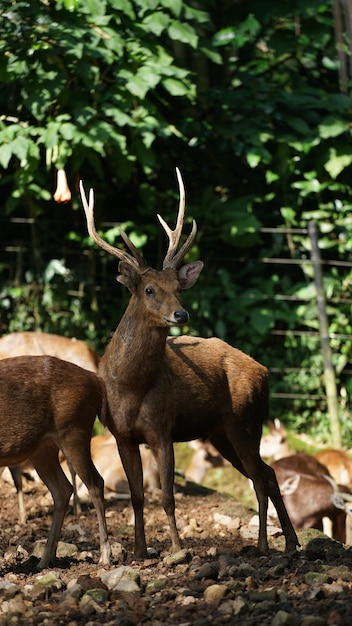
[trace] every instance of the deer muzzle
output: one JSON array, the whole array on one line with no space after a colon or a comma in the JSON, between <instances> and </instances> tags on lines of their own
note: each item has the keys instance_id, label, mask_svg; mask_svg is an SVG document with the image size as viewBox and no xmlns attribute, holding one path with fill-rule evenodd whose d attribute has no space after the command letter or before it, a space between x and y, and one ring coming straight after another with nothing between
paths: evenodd
<instances>
[{"instance_id":1,"label":"deer muzzle","mask_svg":"<svg viewBox=\"0 0 352 626\"><path fill-rule=\"evenodd\" d=\"M189 315L187 311L185 310L178 310L173 313L173 319L170 320L173 324L180 325L187 323L189 319Z\"/></svg>"}]
</instances>

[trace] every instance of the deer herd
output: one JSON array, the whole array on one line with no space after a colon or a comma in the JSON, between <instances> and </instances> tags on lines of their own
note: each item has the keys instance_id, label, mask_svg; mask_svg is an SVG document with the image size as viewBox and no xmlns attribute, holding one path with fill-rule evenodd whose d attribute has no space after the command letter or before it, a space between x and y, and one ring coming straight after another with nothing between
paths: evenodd
<instances>
[{"instance_id":1,"label":"deer herd","mask_svg":"<svg viewBox=\"0 0 352 626\"><path fill-rule=\"evenodd\" d=\"M80 189L89 234L96 244L118 260L118 280L130 290L130 301L105 352L101 358L82 341L36 332L15 333L0 338L0 383L1 429L4 434L0 443L0 467L10 467L17 489L21 520L25 523L25 509L21 484L22 464L30 462L51 493L54 504L52 521L45 550L37 567L45 568L54 560L63 522L73 490L72 472L86 489L96 511L100 538L100 562L107 566L111 557L104 507L104 491L130 493L135 525L134 550L136 558L144 559L148 554L144 523L144 490L159 487L162 505L167 518L173 552L181 548L175 513L174 484L175 465L174 442L188 441L195 450L186 477L201 482L208 467L224 462L231 465L252 482L258 503L259 521L258 549L265 554L268 550L267 529L268 512L277 516L285 538L286 552L294 552L299 544L296 531L309 527L322 528L324 517L329 519L333 536L345 542L351 539L347 531L348 503L351 499L352 463L344 451L324 451L314 457L303 453L291 454L283 427L276 422L267 436L262 438L262 428L269 418L268 370L246 354L218 339L187 336L168 337L170 326L182 327L188 320L188 314L181 304L180 293L195 284L204 265L201 261L182 263L196 236L196 223L180 249L185 207L184 188L180 172L176 169L180 196L178 214L174 231L157 215L168 238L168 247L161 270L151 268L124 232L119 230L125 249L108 244L97 232L94 217L94 195L91 189L87 201L82 182ZM107 433L91 437L97 415ZM271 466L262 459L271 459Z\"/></svg>"}]
</instances>

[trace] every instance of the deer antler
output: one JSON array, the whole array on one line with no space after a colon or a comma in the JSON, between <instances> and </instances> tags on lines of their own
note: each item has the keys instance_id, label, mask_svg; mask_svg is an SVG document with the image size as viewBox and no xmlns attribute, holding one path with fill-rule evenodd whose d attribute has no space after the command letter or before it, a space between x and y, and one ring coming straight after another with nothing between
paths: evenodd
<instances>
[{"instance_id":1,"label":"deer antler","mask_svg":"<svg viewBox=\"0 0 352 626\"><path fill-rule=\"evenodd\" d=\"M89 196L89 204L88 204L82 181L80 181L80 191L82 202L86 217L88 231L90 236L97 245L120 260L124 261L137 268L146 267L147 265L143 257L131 241L123 230L119 228L120 235L132 254L130 254L122 250L111 245L101 238L99 234L97 233L94 221L94 192L92 188L90 189Z\"/></svg>"},{"instance_id":2,"label":"deer antler","mask_svg":"<svg viewBox=\"0 0 352 626\"><path fill-rule=\"evenodd\" d=\"M180 198L176 227L172 231L163 218L158 213L158 218L166 233L169 239L169 246L163 264L163 269L170 268L177 268L190 248L194 240L196 234L197 228L195 220L193 220L192 230L186 241L178 253L176 253L177 247L181 236L183 224L185 207L185 191L183 181L179 169L176 167L176 172L179 186Z\"/></svg>"}]
</instances>

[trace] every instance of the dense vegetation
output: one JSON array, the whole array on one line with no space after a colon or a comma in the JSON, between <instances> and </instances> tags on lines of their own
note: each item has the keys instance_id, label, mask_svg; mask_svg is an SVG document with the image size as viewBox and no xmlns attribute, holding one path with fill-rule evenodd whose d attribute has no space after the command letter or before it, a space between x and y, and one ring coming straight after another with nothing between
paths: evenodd
<instances>
[{"instance_id":1,"label":"dense vegetation","mask_svg":"<svg viewBox=\"0 0 352 626\"><path fill-rule=\"evenodd\" d=\"M341 421L346 444L350 437L351 397L352 295L351 124L351 98L340 90L331 2L320 0L236 0L195 2L176 0L2 0L0 24L0 178L1 202L0 301L1 332L38 329L84 338L102 352L125 307L129 294L114 282L117 263L95 248L87 236L78 191L79 178L96 190L96 221L110 242L119 242L116 224L121 222L152 266L159 266L167 243L155 217L158 211L172 224L178 203L175 165L181 169L187 190L187 227L194 216L200 232L189 256L205 260L205 269L197 286L184 296L191 313L191 326L182 332L220 337L253 355L272 370L272 413L291 427L327 437L328 424L323 379L316 304L307 225L311 219L319 223L322 256L331 262L323 265L334 364L341 396ZM56 172L65 168L73 199L67 203L55 202Z\"/></svg>"}]
</instances>

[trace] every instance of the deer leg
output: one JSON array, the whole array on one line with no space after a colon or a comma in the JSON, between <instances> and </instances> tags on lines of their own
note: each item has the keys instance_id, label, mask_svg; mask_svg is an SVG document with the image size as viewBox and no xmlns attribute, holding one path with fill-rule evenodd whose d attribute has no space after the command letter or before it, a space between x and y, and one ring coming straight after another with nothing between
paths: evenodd
<instances>
[{"instance_id":1,"label":"deer leg","mask_svg":"<svg viewBox=\"0 0 352 626\"><path fill-rule=\"evenodd\" d=\"M172 544L172 551L176 552L181 549L181 544L177 528L175 514L174 481L175 462L173 445L166 442L153 451L155 457L157 461L162 491L162 504L168 520Z\"/></svg>"},{"instance_id":2,"label":"deer leg","mask_svg":"<svg viewBox=\"0 0 352 626\"><path fill-rule=\"evenodd\" d=\"M264 463L259 454L259 449L255 447L253 441L246 441L244 436L235 438L231 442L230 437L222 436L215 436L210 439L213 444L226 459L230 461L233 466L245 476L251 479L255 490L258 503L259 515L259 526L258 547L261 552L268 553L267 524L268 496L270 498L277 512L282 529L285 537L286 545L286 551L290 552L295 550L299 544L297 536L287 512L279 488L274 470Z\"/></svg>"},{"instance_id":3,"label":"deer leg","mask_svg":"<svg viewBox=\"0 0 352 626\"><path fill-rule=\"evenodd\" d=\"M107 528L105 515L104 494L104 481L96 469L91 459L90 446L90 438L85 437L82 442L82 432L76 432L70 431L69 440L64 441L63 448L63 452L67 459L69 465L85 484L87 488L97 515L100 541L100 556L99 563L106 565L110 564L111 550L108 538Z\"/></svg>"},{"instance_id":4,"label":"deer leg","mask_svg":"<svg viewBox=\"0 0 352 626\"><path fill-rule=\"evenodd\" d=\"M265 486L266 492L270 498L277 512L281 527L285 537L286 545L286 552L292 552L296 550L296 547L300 545L297 536L287 512L278 484L274 470L260 459L261 461L262 473L265 477Z\"/></svg>"},{"instance_id":5,"label":"deer leg","mask_svg":"<svg viewBox=\"0 0 352 626\"><path fill-rule=\"evenodd\" d=\"M147 548L145 535L144 518L144 499L143 476L143 472L139 447L137 444L124 443L123 445L117 443L122 463L128 480L131 496L131 500L134 513L135 523L135 545L134 549L135 555L139 560L147 556Z\"/></svg>"},{"instance_id":6,"label":"deer leg","mask_svg":"<svg viewBox=\"0 0 352 626\"><path fill-rule=\"evenodd\" d=\"M80 501L78 495L77 490L77 486L76 473L71 464L69 462L68 464L69 471L70 473L71 481L73 488L73 507L72 505L73 513L74 515L78 515L82 510Z\"/></svg>"},{"instance_id":7,"label":"deer leg","mask_svg":"<svg viewBox=\"0 0 352 626\"><path fill-rule=\"evenodd\" d=\"M240 457L235 448L226 436L217 436L210 439L210 440L223 456L239 471L245 476L252 480L258 503L259 515L259 525L258 548L262 553L268 553L267 524L268 496L263 482L263 478L258 470L258 459L256 464L250 461L253 451L249 452L249 458L244 459ZM241 453L245 450L248 452L241 439ZM251 449L253 444L252 442Z\"/></svg>"},{"instance_id":8,"label":"deer leg","mask_svg":"<svg viewBox=\"0 0 352 626\"><path fill-rule=\"evenodd\" d=\"M27 520L26 508L24 499L22 477L22 472L20 466L16 466L9 468L16 488L18 501L20 523L25 524Z\"/></svg>"},{"instance_id":9,"label":"deer leg","mask_svg":"<svg viewBox=\"0 0 352 626\"><path fill-rule=\"evenodd\" d=\"M38 474L48 488L53 498L54 506L52 523L50 528L47 542L43 556L38 565L38 569L42 569L48 566L55 557L62 526L72 492L72 486L66 477L62 469L58 459L58 448L51 442L45 442L34 454L31 458L32 463Z\"/></svg>"}]
</instances>

